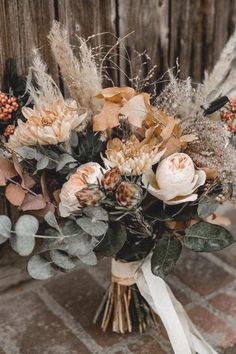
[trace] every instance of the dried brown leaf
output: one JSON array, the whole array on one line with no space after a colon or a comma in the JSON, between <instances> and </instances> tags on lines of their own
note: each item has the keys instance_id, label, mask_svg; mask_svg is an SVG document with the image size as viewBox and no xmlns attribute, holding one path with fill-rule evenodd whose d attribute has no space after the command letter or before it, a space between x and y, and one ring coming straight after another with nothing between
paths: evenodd
<instances>
[{"instance_id":1,"label":"dried brown leaf","mask_svg":"<svg viewBox=\"0 0 236 354\"><path fill-rule=\"evenodd\" d=\"M144 93L145 94L140 94L133 97L128 101L123 106L120 111L120 114L125 115L128 119L129 123L134 126L140 128L142 128L143 124L144 121L151 112L151 108L149 100L149 95Z\"/></svg>"},{"instance_id":2,"label":"dried brown leaf","mask_svg":"<svg viewBox=\"0 0 236 354\"><path fill-rule=\"evenodd\" d=\"M120 104L114 103L109 101L105 101L105 103L100 113L94 116L93 121L93 131L105 131L105 130L110 128L111 129L119 125L119 113L121 106Z\"/></svg>"},{"instance_id":3,"label":"dried brown leaf","mask_svg":"<svg viewBox=\"0 0 236 354\"><path fill-rule=\"evenodd\" d=\"M4 159L0 159L0 185L6 185L7 182L9 178L13 178L14 177L18 174L12 162L8 160Z\"/></svg>"},{"instance_id":4,"label":"dried brown leaf","mask_svg":"<svg viewBox=\"0 0 236 354\"><path fill-rule=\"evenodd\" d=\"M26 196L26 192L25 191L20 185L16 185L12 183L10 183L6 188L5 193L6 199L13 205L19 207L21 206Z\"/></svg>"},{"instance_id":5,"label":"dried brown leaf","mask_svg":"<svg viewBox=\"0 0 236 354\"><path fill-rule=\"evenodd\" d=\"M21 205L22 212L23 211L27 211L44 209L46 206L46 202L42 195L40 194L36 196L29 193L27 193L23 202Z\"/></svg>"},{"instance_id":6,"label":"dried brown leaf","mask_svg":"<svg viewBox=\"0 0 236 354\"><path fill-rule=\"evenodd\" d=\"M135 95L135 91L133 88L124 86L122 87L109 87L104 89L96 95L97 98L102 99L102 98L108 101L115 103L121 103L123 99L128 100L129 100Z\"/></svg>"}]
</instances>

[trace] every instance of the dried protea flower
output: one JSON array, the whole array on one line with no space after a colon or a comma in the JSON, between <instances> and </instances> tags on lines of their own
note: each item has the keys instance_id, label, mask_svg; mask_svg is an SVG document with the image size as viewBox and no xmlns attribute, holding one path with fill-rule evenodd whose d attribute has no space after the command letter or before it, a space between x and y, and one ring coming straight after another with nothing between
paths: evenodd
<instances>
[{"instance_id":1,"label":"dried protea flower","mask_svg":"<svg viewBox=\"0 0 236 354\"><path fill-rule=\"evenodd\" d=\"M12 117L12 113L18 109L18 105L17 101L15 97L12 97L8 98L4 93L0 91L0 121L7 121L11 119Z\"/></svg>"},{"instance_id":2,"label":"dried protea flower","mask_svg":"<svg viewBox=\"0 0 236 354\"><path fill-rule=\"evenodd\" d=\"M120 205L129 209L133 208L139 204L142 198L142 191L141 187L133 183L125 181L124 181L119 184L117 189L116 192L116 199L119 205Z\"/></svg>"},{"instance_id":3,"label":"dried protea flower","mask_svg":"<svg viewBox=\"0 0 236 354\"><path fill-rule=\"evenodd\" d=\"M81 207L85 207L94 206L98 205L100 201L104 198L104 193L96 186L89 186L86 188L84 188L76 193L76 196Z\"/></svg>"},{"instance_id":4,"label":"dried protea flower","mask_svg":"<svg viewBox=\"0 0 236 354\"><path fill-rule=\"evenodd\" d=\"M119 170L118 167L114 167L105 173L101 181L101 183L104 189L108 191L112 191L115 190L119 183L121 178L121 175Z\"/></svg>"},{"instance_id":5,"label":"dried protea flower","mask_svg":"<svg viewBox=\"0 0 236 354\"><path fill-rule=\"evenodd\" d=\"M8 138L10 135L14 134L15 129L15 125L9 125L5 128L4 135L4 136Z\"/></svg>"}]
</instances>

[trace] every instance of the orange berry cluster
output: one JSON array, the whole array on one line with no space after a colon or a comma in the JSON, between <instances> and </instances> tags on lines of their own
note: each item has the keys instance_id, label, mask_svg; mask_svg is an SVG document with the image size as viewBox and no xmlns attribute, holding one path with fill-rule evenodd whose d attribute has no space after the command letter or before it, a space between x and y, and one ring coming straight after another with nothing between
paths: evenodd
<instances>
[{"instance_id":1,"label":"orange berry cluster","mask_svg":"<svg viewBox=\"0 0 236 354\"><path fill-rule=\"evenodd\" d=\"M236 131L236 99L229 99L229 104L228 102L229 107L221 112L221 116L222 120L226 122L228 129L230 132L235 133Z\"/></svg>"},{"instance_id":2,"label":"orange berry cluster","mask_svg":"<svg viewBox=\"0 0 236 354\"><path fill-rule=\"evenodd\" d=\"M4 136L8 138L10 135L14 134L15 129L15 125L9 125L5 128L4 135Z\"/></svg>"},{"instance_id":3,"label":"orange berry cluster","mask_svg":"<svg viewBox=\"0 0 236 354\"><path fill-rule=\"evenodd\" d=\"M12 113L17 110L19 105L18 105L16 97L12 97L8 98L4 93L0 91L0 121L7 121L12 118Z\"/></svg>"}]
</instances>

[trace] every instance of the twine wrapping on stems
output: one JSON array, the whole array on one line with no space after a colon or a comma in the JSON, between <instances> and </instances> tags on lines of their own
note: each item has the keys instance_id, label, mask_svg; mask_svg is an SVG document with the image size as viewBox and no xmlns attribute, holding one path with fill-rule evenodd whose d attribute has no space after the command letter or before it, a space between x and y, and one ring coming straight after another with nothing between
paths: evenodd
<instances>
[{"instance_id":1,"label":"twine wrapping on stems","mask_svg":"<svg viewBox=\"0 0 236 354\"><path fill-rule=\"evenodd\" d=\"M122 285L131 285L136 284L141 294L153 310L161 319L166 330L173 349L175 354L217 354L217 352L205 341L188 316L182 305L175 297L169 287L162 278L154 276L151 270L150 256L143 263L137 262L125 263L112 259L112 279Z\"/></svg>"}]
</instances>

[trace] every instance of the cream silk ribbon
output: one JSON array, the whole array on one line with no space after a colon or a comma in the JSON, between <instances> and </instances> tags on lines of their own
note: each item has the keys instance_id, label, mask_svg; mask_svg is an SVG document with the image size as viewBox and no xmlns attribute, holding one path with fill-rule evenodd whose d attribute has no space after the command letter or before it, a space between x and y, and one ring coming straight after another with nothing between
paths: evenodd
<instances>
[{"instance_id":1,"label":"cream silk ribbon","mask_svg":"<svg viewBox=\"0 0 236 354\"><path fill-rule=\"evenodd\" d=\"M112 272L113 280L123 285L131 285L136 283L140 292L154 311L161 319L166 330L173 349L175 354L218 354L203 338L192 322L181 304L175 297L169 287L162 278L154 276L151 270L150 256L143 263L137 262L125 263L114 260L112 260Z\"/></svg>"}]
</instances>

